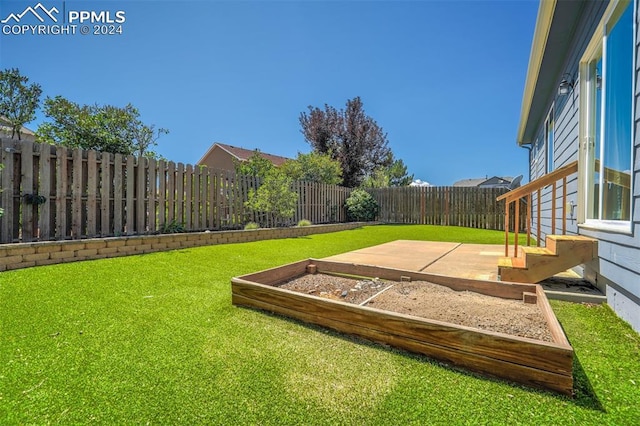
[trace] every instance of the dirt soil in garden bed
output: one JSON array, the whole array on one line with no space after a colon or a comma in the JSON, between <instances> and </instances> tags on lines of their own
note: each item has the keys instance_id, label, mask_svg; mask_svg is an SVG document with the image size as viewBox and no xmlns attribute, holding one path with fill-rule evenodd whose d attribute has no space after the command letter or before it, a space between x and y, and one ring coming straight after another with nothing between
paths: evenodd
<instances>
[{"instance_id":1,"label":"dirt soil in garden bed","mask_svg":"<svg viewBox=\"0 0 640 426\"><path fill-rule=\"evenodd\" d=\"M278 287L298 292L345 302L356 304L360 304L394 284L394 282L381 280L357 279L348 278L323 274L308 274L288 281Z\"/></svg>"},{"instance_id":2,"label":"dirt soil in garden bed","mask_svg":"<svg viewBox=\"0 0 640 426\"><path fill-rule=\"evenodd\" d=\"M423 281L395 282L380 280L358 279L322 274L308 274L282 283L279 287L298 292L355 304L367 302L364 306L486 330L551 342L553 339L544 316L536 304L526 304L520 300L506 299L484 295L469 291L456 291L448 287Z\"/></svg>"}]
</instances>

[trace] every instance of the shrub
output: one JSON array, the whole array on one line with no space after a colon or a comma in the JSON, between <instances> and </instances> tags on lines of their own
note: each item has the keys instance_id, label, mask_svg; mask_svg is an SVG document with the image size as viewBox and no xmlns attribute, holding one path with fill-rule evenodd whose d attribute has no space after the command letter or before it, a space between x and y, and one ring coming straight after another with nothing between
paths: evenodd
<instances>
[{"instance_id":1,"label":"shrub","mask_svg":"<svg viewBox=\"0 0 640 426\"><path fill-rule=\"evenodd\" d=\"M250 189L249 194L249 199L244 205L255 213L261 214L265 214L269 217L271 226L284 226L294 216L296 205L298 198L298 194L291 189L292 180L279 170L274 168L266 176L257 190Z\"/></svg>"},{"instance_id":2,"label":"shrub","mask_svg":"<svg viewBox=\"0 0 640 426\"><path fill-rule=\"evenodd\" d=\"M312 225L312 222L306 219L303 219L298 222L297 226L301 227L308 226Z\"/></svg>"},{"instance_id":3,"label":"shrub","mask_svg":"<svg viewBox=\"0 0 640 426\"><path fill-rule=\"evenodd\" d=\"M165 234L178 233L182 233L186 232L185 224L183 223L178 222L174 219L167 223L166 223L162 226L161 233Z\"/></svg>"},{"instance_id":4,"label":"shrub","mask_svg":"<svg viewBox=\"0 0 640 426\"><path fill-rule=\"evenodd\" d=\"M259 229L260 227L260 225L254 222L248 222L244 227L245 230L252 230Z\"/></svg>"},{"instance_id":5,"label":"shrub","mask_svg":"<svg viewBox=\"0 0 640 426\"><path fill-rule=\"evenodd\" d=\"M361 189L355 189L350 195L345 202L347 210L347 217L349 221L373 221L377 217L379 206L375 199L367 192Z\"/></svg>"}]
</instances>

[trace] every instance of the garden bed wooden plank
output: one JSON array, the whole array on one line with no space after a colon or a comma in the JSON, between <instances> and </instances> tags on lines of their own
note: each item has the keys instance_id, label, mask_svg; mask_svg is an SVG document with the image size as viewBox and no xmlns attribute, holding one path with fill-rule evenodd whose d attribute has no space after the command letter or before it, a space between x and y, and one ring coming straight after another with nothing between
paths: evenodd
<instances>
[{"instance_id":1,"label":"garden bed wooden plank","mask_svg":"<svg viewBox=\"0 0 640 426\"><path fill-rule=\"evenodd\" d=\"M529 284L503 282L501 286L486 285L492 281L452 277L443 275L420 272L367 265L333 262L316 259L310 259L309 261L316 265L319 273L326 271L345 273L399 281L401 275L409 277L413 280L423 280L446 286L458 291L468 290L491 296L512 299L522 299L522 292L535 292L535 285Z\"/></svg>"},{"instance_id":2,"label":"garden bed wooden plank","mask_svg":"<svg viewBox=\"0 0 640 426\"><path fill-rule=\"evenodd\" d=\"M325 317L320 323L317 316L313 314L284 307L234 294L234 304L251 307L322 326L341 332L358 336L379 343L388 345L424 355L479 373L493 377L505 379L520 383L537 388L549 389L564 394L571 395L573 383L571 377L564 374L560 374L500 360L470 352L466 352L432 344L424 341L399 336L393 333L360 326Z\"/></svg>"},{"instance_id":3,"label":"garden bed wooden plank","mask_svg":"<svg viewBox=\"0 0 640 426\"><path fill-rule=\"evenodd\" d=\"M248 299L260 301L271 305L289 308L294 311L313 315L319 325L325 325L326 320L346 323L341 331L349 332L349 327L355 324L375 330L391 332L397 335L463 351L473 347L476 353L510 362L525 364L544 370L565 373L572 356L572 350L550 343L497 333L391 312L303 294L275 287L235 279L233 283L233 296L240 295Z\"/></svg>"},{"instance_id":4,"label":"garden bed wooden plank","mask_svg":"<svg viewBox=\"0 0 640 426\"><path fill-rule=\"evenodd\" d=\"M440 280L440 276L361 265L353 265L309 259L280 267L232 279L232 303L265 310L429 356L478 372L570 395L572 391L572 375L573 351L553 314L544 294L536 285L513 285L487 281L457 279L456 289L464 290L467 281L471 290L483 283L489 293L506 294L511 298L522 300L523 293L533 290L538 296L538 304L553 331L554 342L547 342L467 327L343 302L295 292L279 288L273 285L305 273L307 265L314 264L321 271L369 276L395 280L410 273L411 279L429 281ZM513 291L520 287L520 296L515 298Z\"/></svg>"}]
</instances>

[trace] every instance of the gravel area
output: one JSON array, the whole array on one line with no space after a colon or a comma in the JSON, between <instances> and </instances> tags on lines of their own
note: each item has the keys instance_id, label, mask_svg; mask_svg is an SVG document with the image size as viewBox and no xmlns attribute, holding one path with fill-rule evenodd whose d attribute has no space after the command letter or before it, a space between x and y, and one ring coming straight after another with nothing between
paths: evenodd
<instances>
[{"instance_id":1,"label":"gravel area","mask_svg":"<svg viewBox=\"0 0 640 426\"><path fill-rule=\"evenodd\" d=\"M381 291L391 286L393 282L378 280L370 280L364 279L360 280L323 274L309 274L287 281L278 287L298 292L346 302L356 304L360 304Z\"/></svg>"},{"instance_id":2,"label":"gravel area","mask_svg":"<svg viewBox=\"0 0 640 426\"><path fill-rule=\"evenodd\" d=\"M455 291L448 287L422 281L404 282L400 283L381 280L354 279L322 274L307 274L284 283L279 287L298 292L356 304L360 304L375 296L366 306L480 329L551 342L553 340L545 319L537 305L515 300L498 298L468 291Z\"/></svg>"}]
</instances>

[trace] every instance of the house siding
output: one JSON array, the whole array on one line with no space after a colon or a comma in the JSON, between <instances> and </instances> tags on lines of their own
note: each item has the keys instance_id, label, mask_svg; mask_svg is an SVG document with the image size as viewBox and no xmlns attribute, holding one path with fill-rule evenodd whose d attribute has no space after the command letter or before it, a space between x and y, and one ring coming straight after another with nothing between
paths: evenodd
<instances>
[{"instance_id":1,"label":"house siding","mask_svg":"<svg viewBox=\"0 0 640 426\"><path fill-rule=\"evenodd\" d=\"M583 234L599 239L599 255L600 261L596 268L589 272L595 275L596 280L604 281L607 287L606 291L608 304L624 319L632 325L634 329L640 331L640 184L640 55L638 54L640 45L640 32L636 15L635 54L634 130L634 150L633 174L632 181L634 182L632 200L633 211L631 231L631 235L610 233L593 230L585 230ZM637 11L640 3L636 0L635 5Z\"/></svg>"},{"instance_id":2,"label":"house siding","mask_svg":"<svg viewBox=\"0 0 640 426\"><path fill-rule=\"evenodd\" d=\"M640 25L636 25L635 43L636 51L635 63L634 124L634 147L632 211L632 224L630 233L618 233L578 226L577 220L567 220L567 233L578 233L598 240L598 259L584 266L584 275L606 293L608 303L620 317L630 323L635 330L640 331L640 42ZM578 74L579 62L599 23L609 2L590 2L586 7L583 17L573 33L572 47L562 69L576 79L574 90L565 96L553 96L548 101L548 111L553 105L555 114L554 139L554 168L558 168L578 159L579 143L579 78ZM538 133L533 145L530 160L531 180L541 177L546 173L545 116L538 125ZM532 229L534 236L539 226L543 242L546 235L553 232L551 228L551 188L546 188L542 193L540 202L541 214L540 223L537 223L536 216L538 199L534 196L531 207L533 220ZM568 179L567 202L578 203L578 189L577 174ZM560 188L557 193L557 202L556 224L561 223L561 213L562 193ZM634 0L636 11L640 0ZM563 76L557 75L558 83Z\"/></svg>"},{"instance_id":3,"label":"house siding","mask_svg":"<svg viewBox=\"0 0 640 426\"><path fill-rule=\"evenodd\" d=\"M207 154L197 165L204 165L210 168L230 171L234 171L235 169L234 157L228 152L218 146L214 146Z\"/></svg>"},{"instance_id":4,"label":"house siding","mask_svg":"<svg viewBox=\"0 0 640 426\"><path fill-rule=\"evenodd\" d=\"M573 89L566 96L555 96L548 100L547 111L554 107L554 152L550 153L554 160L554 170L578 159L579 141L579 106L580 92L579 83L580 77L578 73L579 62L609 2L590 2L585 5L585 11L581 20L574 30L573 45L561 69L575 80ZM551 229L552 219L552 187L542 189L540 202L541 218L539 225L534 221L532 225L532 233L537 236L537 231L540 226L541 241L543 245L546 235L558 232ZM547 173L547 147L545 141L545 116L538 125L539 130L535 142L539 148L532 158L532 162L530 166L531 180L539 178ZM567 179L567 203L578 203L578 178L576 174ZM579 234L576 217L577 210L572 219L569 208L567 208L567 234ZM560 187L556 193L556 205L559 209L562 204L562 191ZM562 216L562 210L558 209L556 213L556 227L561 226ZM538 200L534 198L532 205L533 218L537 210L537 204ZM558 75L557 84L562 79L562 75Z\"/></svg>"}]
</instances>

